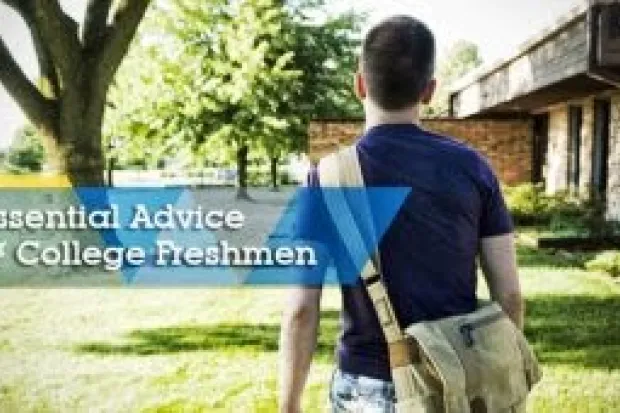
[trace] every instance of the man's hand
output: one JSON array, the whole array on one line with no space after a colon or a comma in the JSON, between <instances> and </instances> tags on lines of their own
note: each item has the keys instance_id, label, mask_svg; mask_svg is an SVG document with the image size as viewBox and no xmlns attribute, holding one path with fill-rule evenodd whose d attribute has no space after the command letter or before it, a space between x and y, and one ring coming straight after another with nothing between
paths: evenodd
<instances>
[{"instance_id":1,"label":"man's hand","mask_svg":"<svg viewBox=\"0 0 620 413\"><path fill-rule=\"evenodd\" d=\"M293 290L290 301L284 311L281 330L280 345L280 413L301 413L301 397L310 367L312 357L316 344L319 323L321 288L304 288L300 287Z\"/></svg>"}]
</instances>

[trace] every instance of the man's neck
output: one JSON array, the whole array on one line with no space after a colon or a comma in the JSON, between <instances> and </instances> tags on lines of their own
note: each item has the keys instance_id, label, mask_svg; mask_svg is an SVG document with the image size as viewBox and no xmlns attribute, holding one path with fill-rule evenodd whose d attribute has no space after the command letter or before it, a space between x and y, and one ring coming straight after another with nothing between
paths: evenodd
<instances>
[{"instance_id":1,"label":"man's neck","mask_svg":"<svg viewBox=\"0 0 620 413\"><path fill-rule=\"evenodd\" d=\"M412 124L416 125L420 124L419 109L418 105L397 111L387 111L379 107L371 99L365 99L364 104L366 122L365 123L365 129L367 131L376 126L387 124Z\"/></svg>"}]
</instances>

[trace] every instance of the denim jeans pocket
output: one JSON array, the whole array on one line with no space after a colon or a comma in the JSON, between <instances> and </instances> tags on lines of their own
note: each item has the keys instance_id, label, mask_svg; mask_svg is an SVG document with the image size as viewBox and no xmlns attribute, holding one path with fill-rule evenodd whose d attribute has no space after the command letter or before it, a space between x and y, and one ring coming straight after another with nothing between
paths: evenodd
<instances>
[{"instance_id":1,"label":"denim jeans pocket","mask_svg":"<svg viewBox=\"0 0 620 413\"><path fill-rule=\"evenodd\" d=\"M369 378L350 375L337 370L334 373L330 390L330 397L333 413L393 413L395 410L395 400L393 387L391 383Z\"/></svg>"}]
</instances>

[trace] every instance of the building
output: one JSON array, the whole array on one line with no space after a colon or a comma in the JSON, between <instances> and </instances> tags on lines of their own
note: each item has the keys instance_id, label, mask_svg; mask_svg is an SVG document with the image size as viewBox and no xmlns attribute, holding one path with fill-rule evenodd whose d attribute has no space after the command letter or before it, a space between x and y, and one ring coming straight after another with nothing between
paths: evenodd
<instances>
[{"instance_id":1,"label":"building","mask_svg":"<svg viewBox=\"0 0 620 413\"><path fill-rule=\"evenodd\" d=\"M527 42L511 57L482 68L454 85L450 96L451 118L423 120L423 127L467 141L488 157L502 181L509 184L528 182L543 183L549 193L566 190L582 196L598 196L606 202L608 217L620 220L620 0L589 0L561 18L551 27ZM320 119L310 125L310 158L314 160L342 145L350 143L362 130L361 120Z\"/></svg>"},{"instance_id":2,"label":"building","mask_svg":"<svg viewBox=\"0 0 620 413\"><path fill-rule=\"evenodd\" d=\"M513 56L474 73L454 86L451 101L452 116L469 119L528 118L532 123L530 144L532 149L531 179L535 182L543 182L550 193L566 190L585 196L597 195L606 201L609 217L620 220L620 0L592 0L576 8L543 33L529 41Z\"/></svg>"}]
</instances>

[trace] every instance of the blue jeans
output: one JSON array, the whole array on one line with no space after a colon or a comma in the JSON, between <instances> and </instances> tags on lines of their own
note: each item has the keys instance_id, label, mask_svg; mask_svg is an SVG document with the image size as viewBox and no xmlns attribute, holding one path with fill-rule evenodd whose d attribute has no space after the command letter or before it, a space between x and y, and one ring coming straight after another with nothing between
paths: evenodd
<instances>
[{"instance_id":1,"label":"blue jeans","mask_svg":"<svg viewBox=\"0 0 620 413\"><path fill-rule=\"evenodd\" d=\"M356 376L336 370L333 376L330 391L330 399L333 413L394 413L396 400L394 387L392 383L372 378L361 376Z\"/></svg>"}]
</instances>

